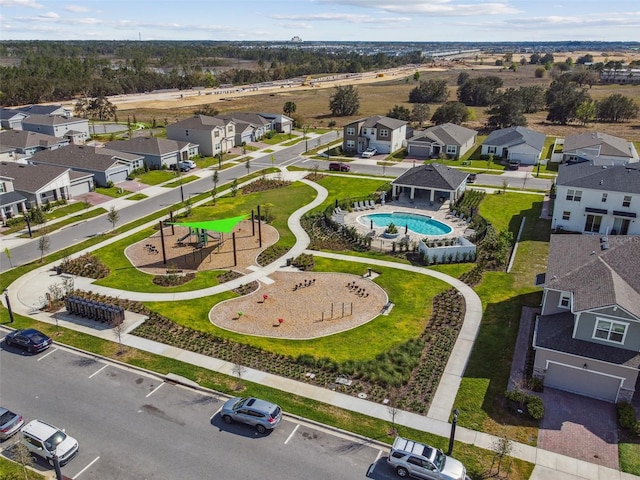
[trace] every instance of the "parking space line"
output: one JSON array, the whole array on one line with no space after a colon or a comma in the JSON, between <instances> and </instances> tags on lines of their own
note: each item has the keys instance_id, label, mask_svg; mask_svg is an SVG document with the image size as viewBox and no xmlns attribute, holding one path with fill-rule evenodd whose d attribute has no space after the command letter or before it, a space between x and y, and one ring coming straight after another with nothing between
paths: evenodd
<instances>
[{"instance_id":1,"label":"parking space line","mask_svg":"<svg viewBox=\"0 0 640 480\"><path fill-rule=\"evenodd\" d=\"M92 466L100 457L101 456L98 456L73 477L72 476L72 480L76 480L79 476Z\"/></svg>"},{"instance_id":2,"label":"parking space line","mask_svg":"<svg viewBox=\"0 0 640 480\"><path fill-rule=\"evenodd\" d=\"M153 390L151 392L147 394L145 398L147 398L157 391L160 388L164 385L164 382L162 382Z\"/></svg>"},{"instance_id":3,"label":"parking space line","mask_svg":"<svg viewBox=\"0 0 640 480\"><path fill-rule=\"evenodd\" d=\"M379 460L383 453L381 450L378 450L378 453L374 462L375 464Z\"/></svg>"},{"instance_id":4,"label":"parking space line","mask_svg":"<svg viewBox=\"0 0 640 480\"><path fill-rule=\"evenodd\" d=\"M300 426L300 424L296 424L296 426L284 443L285 445L288 444L288 443L294 435Z\"/></svg>"},{"instance_id":5,"label":"parking space line","mask_svg":"<svg viewBox=\"0 0 640 480\"><path fill-rule=\"evenodd\" d=\"M41 361L49 355L53 353L59 349L55 348L53 349L37 359L37 362Z\"/></svg>"},{"instance_id":6,"label":"parking space line","mask_svg":"<svg viewBox=\"0 0 640 480\"><path fill-rule=\"evenodd\" d=\"M107 368L108 364L105 364L105 365L95 372L88 377L90 379L99 373L106 368Z\"/></svg>"},{"instance_id":7,"label":"parking space line","mask_svg":"<svg viewBox=\"0 0 640 480\"><path fill-rule=\"evenodd\" d=\"M222 405L218 410L216 410L210 418L209 420L211 421L222 409Z\"/></svg>"}]
</instances>

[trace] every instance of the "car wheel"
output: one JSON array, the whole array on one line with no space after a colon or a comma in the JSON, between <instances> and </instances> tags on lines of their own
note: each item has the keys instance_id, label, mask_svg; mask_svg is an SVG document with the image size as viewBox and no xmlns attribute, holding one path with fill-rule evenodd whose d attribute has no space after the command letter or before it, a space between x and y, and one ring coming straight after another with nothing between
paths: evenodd
<instances>
[{"instance_id":1,"label":"car wheel","mask_svg":"<svg viewBox=\"0 0 640 480\"><path fill-rule=\"evenodd\" d=\"M228 424L231 424L233 420L232 419L229 415L224 415L223 418L224 422Z\"/></svg>"},{"instance_id":2,"label":"car wheel","mask_svg":"<svg viewBox=\"0 0 640 480\"><path fill-rule=\"evenodd\" d=\"M408 470L404 467L397 467L396 471L397 475L404 478L409 476L409 474Z\"/></svg>"},{"instance_id":3,"label":"car wheel","mask_svg":"<svg viewBox=\"0 0 640 480\"><path fill-rule=\"evenodd\" d=\"M266 431L266 429L264 425L260 424L259 423L256 427L257 430L259 434L264 434Z\"/></svg>"}]
</instances>

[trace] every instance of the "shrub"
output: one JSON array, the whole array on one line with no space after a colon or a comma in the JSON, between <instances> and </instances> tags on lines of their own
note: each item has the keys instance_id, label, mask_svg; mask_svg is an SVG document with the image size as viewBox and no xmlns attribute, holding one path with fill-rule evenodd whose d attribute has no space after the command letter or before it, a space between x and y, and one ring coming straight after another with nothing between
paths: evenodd
<instances>
[{"instance_id":1,"label":"shrub","mask_svg":"<svg viewBox=\"0 0 640 480\"><path fill-rule=\"evenodd\" d=\"M632 430L637 429L637 423L635 410L633 406L629 403L624 401L617 404L618 421L621 427L625 429Z\"/></svg>"},{"instance_id":2,"label":"shrub","mask_svg":"<svg viewBox=\"0 0 640 480\"><path fill-rule=\"evenodd\" d=\"M532 418L536 420L540 420L544 415L544 406L541 398L532 395L527 397L526 403L527 405L527 412Z\"/></svg>"},{"instance_id":3,"label":"shrub","mask_svg":"<svg viewBox=\"0 0 640 480\"><path fill-rule=\"evenodd\" d=\"M534 377L532 377L529 381L529 386L532 391L537 392L543 392L544 388L544 386L543 382L540 378Z\"/></svg>"}]
</instances>

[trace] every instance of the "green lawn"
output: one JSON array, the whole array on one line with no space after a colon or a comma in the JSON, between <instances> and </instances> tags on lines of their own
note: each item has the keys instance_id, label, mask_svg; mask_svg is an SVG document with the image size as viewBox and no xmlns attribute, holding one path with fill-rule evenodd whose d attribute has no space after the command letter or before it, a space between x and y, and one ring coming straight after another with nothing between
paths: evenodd
<instances>
[{"instance_id":1,"label":"green lawn","mask_svg":"<svg viewBox=\"0 0 640 480\"><path fill-rule=\"evenodd\" d=\"M32 470L27 470L27 477L25 478L24 470L22 466L5 458L0 457L0 479L5 480L44 480L48 478Z\"/></svg>"},{"instance_id":2,"label":"green lawn","mask_svg":"<svg viewBox=\"0 0 640 480\"><path fill-rule=\"evenodd\" d=\"M104 195L109 196L113 198L117 198L126 196L132 193L132 192L123 189L117 186L111 187L96 187L95 192Z\"/></svg>"},{"instance_id":3,"label":"green lawn","mask_svg":"<svg viewBox=\"0 0 640 480\"><path fill-rule=\"evenodd\" d=\"M136 180L143 184L148 185L157 185L162 183L167 182L175 178L176 174L173 170L165 169L161 170L150 170L146 172L140 174L136 176Z\"/></svg>"}]
</instances>

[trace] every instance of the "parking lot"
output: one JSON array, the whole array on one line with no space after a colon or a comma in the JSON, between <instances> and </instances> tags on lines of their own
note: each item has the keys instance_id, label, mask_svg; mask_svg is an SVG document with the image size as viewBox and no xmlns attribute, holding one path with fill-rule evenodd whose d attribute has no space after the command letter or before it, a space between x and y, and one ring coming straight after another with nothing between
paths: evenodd
<instances>
[{"instance_id":1,"label":"parking lot","mask_svg":"<svg viewBox=\"0 0 640 480\"><path fill-rule=\"evenodd\" d=\"M227 397L178 385L158 377L69 350L54 344L50 349L33 356L2 343L0 347L0 362L2 370L0 403L24 416L26 422L37 418L64 429L80 443L79 453L61 471L70 479L199 479L212 477L230 479L263 478L348 479L365 478L372 465L387 454L378 444L320 427L286 415L279 428L260 436L254 428L243 424L226 424L217 413ZM394 478L383 460L372 471L372 478ZM3 456L10 454L12 445L19 439L19 434L0 444ZM46 462L40 460L35 468L43 472L52 470Z\"/></svg>"}]
</instances>

